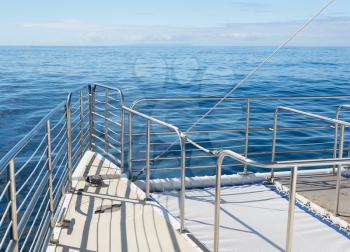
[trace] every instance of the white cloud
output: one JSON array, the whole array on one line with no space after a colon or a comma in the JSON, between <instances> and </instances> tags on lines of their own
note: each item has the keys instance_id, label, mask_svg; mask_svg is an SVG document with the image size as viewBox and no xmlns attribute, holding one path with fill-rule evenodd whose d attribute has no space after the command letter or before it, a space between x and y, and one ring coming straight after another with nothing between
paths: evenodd
<instances>
[{"instance_id":1,"label":"white cloud","mask_svg":"<svg viewBox=\"0 0 350 252\"><path fill-rule=\"evenodd\" d=\"M51 38L55 36L51 31L60 29L59 40L65 39L67 44L109 45L128 44L186 44L209 45L275 45L280 43L287 38L304 23L302 21L266 23L233 23L210 27L179 27L157 26L126 26L104 25L88 23L76 20L68 20L64 21L57 21L28 23L23 25L27 29L40 29L41 42L45 36L45 32L50 33ZM350 18L346 17L339 18L329 17L314 22L301 34L292 42L292 45L350 45ZM69 40L75 36L75 41Z\"/></svg>"},{"instance_id":2,"label":"white cloud","mask_svg":"<svg viewBox=\"0 0 350 252\"><path fill-rule=\"evenodd\" d=\"M39 22L27 23L23 24L23 27L30 28L44 28L51 29L70 30L88 31L95 30L99 30L106 29L106 27L95 24L88 23L77 20L63 20L59 21L55 21Z\"/></svg>"}]
</instances>

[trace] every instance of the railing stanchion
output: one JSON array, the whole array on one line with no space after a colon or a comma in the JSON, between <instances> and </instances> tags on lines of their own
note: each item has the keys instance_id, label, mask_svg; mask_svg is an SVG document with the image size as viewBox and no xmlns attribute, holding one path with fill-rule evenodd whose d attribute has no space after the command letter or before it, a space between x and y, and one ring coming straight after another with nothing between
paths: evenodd
<instances>
[{"instance_id":1,"label":"railing stanchion","mask_svg":"<svg viewBox=\"0 0 350 252\"><path fill-rule=\"evenodd\" d=\"M220 205L221 185L221 173L222 163L225 156L224 154L220 154L217 161L216 174L215 194L215 204L214 223L214 252L218 252L219 250L219 237L220 217Z\"/></svg>"},{"instance_id":2,"label":"railing stanchion","mask_svg":"<svg viewBox=\"0 0 350 252\"><path fill-rule=\"evenodd\" d=\"M337 156L338 140L338 127L339 127L338 123L335 123L334 126L335 127L334 130L334 140L333 155L334 160ZM336 112L336 120L339 120L339 115L341 110L341 106L340 108L339 106ZM334 176L336 174L335 169L335 167L337 166L333 165L332 172Z\"/></svg>"},{"instance_id":3,"label":"railing stanchion","mask_svg":"<svg viewBox=\"0 0 350 252\"><path fill-rule=\"evenodd\" d=\"M146 199L149 199L150 193L150 140L151 124L150 120L147 120L147 124L146 141Z\"/></svg>"},{"instance_id":4,"label":"railing stanchion","mask_svg":"<svg viewBox=\"0 0 350 252\"><path fill-rule=\"evenodd\" d=\"M105 90L105 117L104 124L105 130L104 134L105 133L104 137L105 145L105 151L107 154L109 153L108 148L109 150L109 146L108 141L109 143L108 134L108 119L109 115L108 110L108 97L109 93L107 87Z\"/></svg>"},{"instance_id":5,"label":"railing stanchion","mask_svg":"<svg viewBox=\"0 0 350 252\"><path fill-rule=\"evenodd\" d=\"M125 172L124 167L124 161L125 149L124 145L125 137L124 139L125 131L125 113L123 107L123 103L121 106L121 118L120 122L121 126L121 134L120 138L121 142L121 172L123 173Z\"/></svg>"},{"instance_id":6,"label":"railing stanchion","mask_svg":"<svg viewBox=\"0 0 350 252\"><path fill-rule=\"evenodd\" d=\"M248 157L249 140L249 136L250 118L250 100L248 97L246 100L246 120L245 137L245 157ZM246 164L245 163L243 173L246 174L247 174L248 170L247 168L248 168Z\"/></svg>"},{"instance_id":7,"label":"railing stanchion","mask_svg":"<svg viewBox=\"0 0 350 252\"><path fill-rule=\"evenodd\" d=\"M132 113L129 112L128 117L128 130L129 140L128 157L128 174L129 180L132 176Z\"/></svg>"},{"instance_id":8,"label":"railing stanchion","mask_svg":"<svg viewBox=\"0 0 350 252\"><path fill-rule=\"evenodd\" d=\"M336 199L334 215L339 215L339 202L340 198L341 180L341 175L342 165L338 165L337 173L336 190ZM341 127L340 138L339 149L339 153L338 158L340 159L344 158L343 157L344 139L345 127L343 124Z\"/></svg>"},{"instance_id":9,"label":"railing stanchion","mask_svg":"<svg viewBox=\"0 0 350 252\"><path fill-rule=\"evenodd\" d=\"M294 166L291 171L290 185L289 196L288 218L287 228L286 243L286 252L291 252L293 239L294 219L295 213L296 193L297 172L298 168L297 166Z\"/></svg>"},{"instance_id":10,"label":"railing stanchion","mask_svg":"<svg viewBox=\"0 0 350 252\"><path fill-rule=\"evenodd\" d=\"M49 195L49 208L51 216L50 219L50 228L53 229L54 227L54 219L53 221L54 213L53 193L52 168L52 154L51 135L51 124L49 119L47 122L47 151L48 167L49 179L48 177Z\"/></svg>"},{"instance_id":11,"label":"railing stanchion","mask_svg":"<svg viewBox=\"0 0 350 252\"><path fill-rule=\"evenodd\" d=\"M181 160L181 181L180 200L180 232L183 232L185 229L185 222L184 224L185 216L185 191L186 187L185 183L186 169L186 141L185 136L181 133L180 132L179 142L180 140Z\"/></svg>"},{"instance_id":12,"label":"railing stanchion","mask_svg":"<svg viewBox=\"0 0 350 252\"><path fill-rule=\"evenodd\" d=\"M274 162L275 162L276 148L277 129L278 117L278 108L276 108L274 114L273 131L273 137L272 148L272 152L271 161ZM274 170L272 167L271 172L271 178L274 178Z\"/></svg>"},{"instance_id":13,"label":"railing stanchion","mask_svg":"<svg viewBox=\"0 0 350 252\"><path fill-rule=\"evenodd\" d=\"M70 94L65 105L66 121L66 128L67 148L67 158L68 178L68 191L72 191L72 156L71 129L71 106L70 108L71 102L71 94Z\"/></svg>"},{"instance_id":14,"label":"railing stanchion","mask_svg":"<svg viewBox=\"0 0 350 252\"><path fill-rule=\"evenodd\" d=\"M83 138L84 134L83 129L84 125L83 118L84 114L83 116L84 109L83 111L83 90L80 90L79 106L80 110L80 158L82 158L84 153L83 146Z\"/></svg>"},{"instance_id":15,"label":"railing stanchion","mask_svg":"<svg viewBox=\"0 0 350 252\"><path fill-rule=\"evenodd\" d=\"M19 247L18 240L19 242L18 235L17 218L17 214L16 195L16 191L15 176L15 172L14 159L10 159L12 160L9 163L9 175L10 187L9 196L11 203L11 211L12 231L12 239L16 244L13 251L19 252Z\"/></svg>"},{"instance_id":16,"label":"railing stanchion","mask_svg":"<svg viewBox=\"0 0 350 252\"><path fill-rule=\"evenodd\" d=\"M94 107L95 85L89 85L89 149L92 150L93 150L93 136L94 122L93 117Z\"/></svg>"}]
</instances>

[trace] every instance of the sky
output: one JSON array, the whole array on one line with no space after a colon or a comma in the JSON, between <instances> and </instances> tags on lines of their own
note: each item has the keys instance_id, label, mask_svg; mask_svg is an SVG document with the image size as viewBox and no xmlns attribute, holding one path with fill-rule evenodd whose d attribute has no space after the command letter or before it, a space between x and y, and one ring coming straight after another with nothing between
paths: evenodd
<instances>
[{"instance_id":1,"label":"sky","mask_svg":"<svg viewBox=\"0 0 350 252\"><path fill-rule=\"evenodd\" d=\"M142 1L130 0L125 1L115 0L62 0L58 1L36 0L21 1L17 0L8 1L3 0L0 5L0 45L86 45L90 46L119 45L199 45L213 46L215 45L250 46L277 45L284 41L308 19L321 9L328 0L217 0L179 0L175 1L157 0L146 0ZM290 45L301 46L350 46L350 0L337 0L300 35Z\"/></svg>"}]
</instances>

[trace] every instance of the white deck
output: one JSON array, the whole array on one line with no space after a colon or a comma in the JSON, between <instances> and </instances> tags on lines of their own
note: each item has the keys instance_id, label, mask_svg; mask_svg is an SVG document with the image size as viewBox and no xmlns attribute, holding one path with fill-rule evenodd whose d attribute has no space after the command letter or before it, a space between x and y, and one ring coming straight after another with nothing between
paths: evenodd
<instances>
[{"instance_id":1,"label":"white deck","mask_svg":"<svg viewBox=\"0 0 350 252\"><path fill-rule=\"evenodd\" d=\"M104 184L100 187L93 186L83 180L83 176L97 174L105 175L110 174L114 175L119 172L116 166L99 155L92 152L87 152L77 168L73 178L73 187L75 187L75 193L66 195L65 206L68 210L64 219L71 220L69 227L63 229L56 227L54 231L55 237L58 241L58 245L49 245L48 251L95 251L106 252L111 251L115 252L122 251L196 251L192 243L186 238L173 228L166 214L164 214L160 208L150 203L145 203L142 195L136 186L125 178L116 178L104 180ZM119 208L111 208L111 204L119 204L123 205ZM105 209L105 213L94 213L100 208Z\"/></svg>"},{"instance_id":2,"label":"white deck","mask_svg":"<svg viewBox=\"0 0 350 252\"><path fill-rule=\"evenodd\" d=\"M266 252L271 251L284 251L286 238L288 203L287 199L283 198L277 193L264 186L259 184L251 185L227 187L222 188L221 218L220 237L220 251L262 251ZM350 251L350 240L342 234L298 207L296 207L293 245L292 249L299 252L340 251ZM185 211L186 220L185 224L187 229L201 242L211 251L213 247L214 200L215 188L207 188L205 189L199 189L187 190ZM152 195L161 205L168 209L173 216L178 217L179 209L178 191L155 193Z\"/></svg>"}]
</instances>

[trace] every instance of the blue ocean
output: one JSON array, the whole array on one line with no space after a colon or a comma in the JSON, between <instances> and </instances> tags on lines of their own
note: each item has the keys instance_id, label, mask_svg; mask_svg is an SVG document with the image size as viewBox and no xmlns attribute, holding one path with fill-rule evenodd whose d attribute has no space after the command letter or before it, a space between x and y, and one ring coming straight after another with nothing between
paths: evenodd
<instances>
[{"instance_id":1,"label":"blue ocean","mask_svg":"<svg viewBox=\"0 0 350 252\"><path fill-rule=\"evenodd\" d=\"M125 95L127 104L141 97L221 97L267 56L274 49L270 47L210 47L188 46L121 46L117 47L0 47L0 142L0 158L9 150L53 107L66 98L68 91L76 87L88 84L99 83L121 88ZM350 47L288 47L283 49L251 78L240 86L231 97L258 96L305 96L350 95Z\"/></svg>"}]
</instances>

